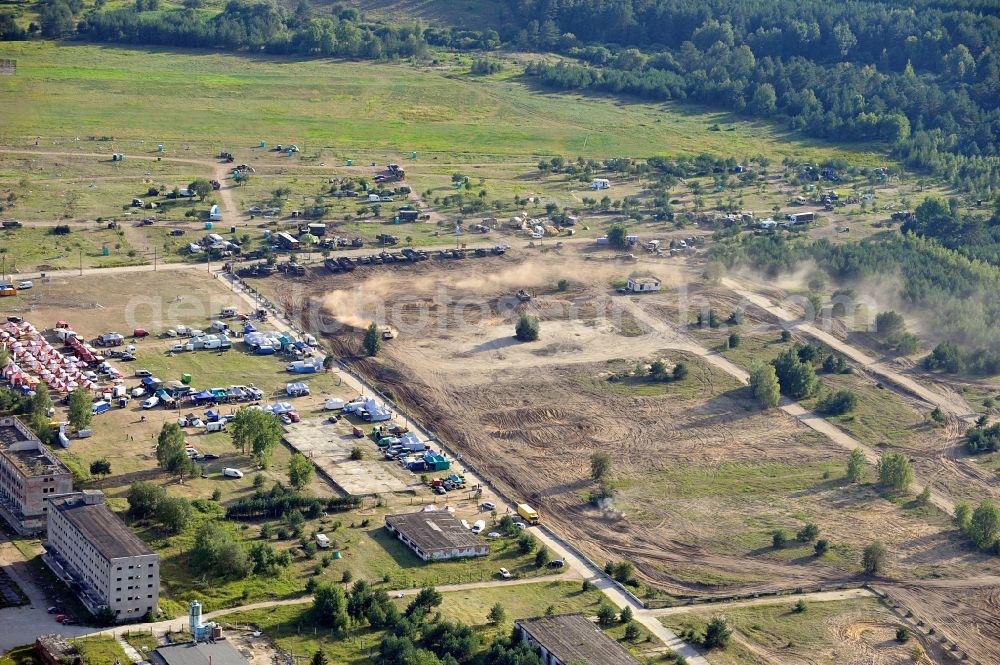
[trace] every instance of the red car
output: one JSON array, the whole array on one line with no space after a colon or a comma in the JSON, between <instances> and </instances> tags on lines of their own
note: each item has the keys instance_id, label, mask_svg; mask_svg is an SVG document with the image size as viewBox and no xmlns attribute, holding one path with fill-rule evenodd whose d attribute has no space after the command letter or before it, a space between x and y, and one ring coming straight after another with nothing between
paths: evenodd
<instances>
[{"instance_id":1,"label":"red car","mask_svg":"<svg viewBox=\"0 0 1000 665\"><path fill-rule=\"evenodd\" d=\"M293 411L289 411L286 415L288 416L292 423L296 423L300 422L301 418L297 412Z\"/></svg>"},{"instance_id":2,"label":"red car","mask_svg":"<svg viewBox=\"0 0 1000 665\"><path fill-rule=\"evenodd\" d=\"M139 338L148 336L149 332L144 329L138 328L133 331L133 337Z\"/></svg>"}]
</instances>

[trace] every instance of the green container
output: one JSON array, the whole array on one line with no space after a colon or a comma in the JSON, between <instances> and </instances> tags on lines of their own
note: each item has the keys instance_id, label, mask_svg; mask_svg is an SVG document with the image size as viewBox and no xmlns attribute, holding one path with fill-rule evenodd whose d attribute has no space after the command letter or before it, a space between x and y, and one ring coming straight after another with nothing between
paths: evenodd
<instances>
[{"instance_id":1,"label":"green container","mask_svg":"<svg viewBox=\"0 0 1000 665\"><path fill-rule=\"evenodd\" d=\"M186 373L181 375L181 379L180 379L183 384L188 385L192 382L192 378L191 374Z\"/></svg>"},{"instance_id":2,"label":"green container","mask_svg":"<svg viewBox=\"0 0 1000 665\"><path fill-rule=\"evenodd\" d=\"M332 558L335 560L339 560L343 557L340 551L334 551L332 554Z\"/></svg>"}]
</instances>

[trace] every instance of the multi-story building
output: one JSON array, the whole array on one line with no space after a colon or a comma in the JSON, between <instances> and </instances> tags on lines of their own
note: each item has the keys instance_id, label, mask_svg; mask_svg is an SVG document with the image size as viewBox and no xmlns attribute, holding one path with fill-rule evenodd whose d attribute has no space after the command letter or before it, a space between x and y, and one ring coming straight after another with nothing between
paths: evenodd
<instances>
[{"instance_id":1,"label":"multi-story building","mask_svg":"<svg viewBox=\"0 0 1000 665\"><path fill-rule=\"evenodd\" d=\"M140 619L150 612L157 613L160 558L122 522L105 504L103 493L97 490L86 490L79 493L53 499L49 502L47 538L43 558L49 567L74 590L87 608L95 614L105 606L115 612L119 622Z\"/></svg>"},{"instance_id":2,"label":"multi-story building","mask_svg":"<svg viewBox=\"0 0 1000 665\"><path fill-rule=\"evenodd\" d=\"M47 498L72 492L72 472L48 450L27 426L16 417L0 417L0 513L20 535L42 532L46 525Z\"/></svg>"}]
</instances>

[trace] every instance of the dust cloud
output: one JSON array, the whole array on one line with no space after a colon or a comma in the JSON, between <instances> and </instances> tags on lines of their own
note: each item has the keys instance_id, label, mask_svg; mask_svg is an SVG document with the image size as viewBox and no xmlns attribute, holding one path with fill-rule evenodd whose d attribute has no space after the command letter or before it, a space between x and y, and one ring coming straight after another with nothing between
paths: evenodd
<instances>
[{"instance_id":1,"label":"dust cloud","mask_svg":"<svg viewBox=\"0 0 1000 665\"><path fill-rule=\"evenodd\" d=\"M410 299L415 303L464 299L479 297L484 299L506 293L512 294L519 289L529 290L554 286L562 278L572 282L602 285L610 289L612 281L626 279L631 275L654 275L662 281L664 290L675 287L683 281L680 269L638 259L627 262L592 260L575 257L558 256L548 260L536 257L493 271L470 259L465 263L473 270L457 271L436 271L432 274L411 274L399 271L386 272L369 277L350 289L338 289L322 296L322 311L344 326L362 328L373 320L385 320L386 302Z\"/></svg>"}]
</instances>

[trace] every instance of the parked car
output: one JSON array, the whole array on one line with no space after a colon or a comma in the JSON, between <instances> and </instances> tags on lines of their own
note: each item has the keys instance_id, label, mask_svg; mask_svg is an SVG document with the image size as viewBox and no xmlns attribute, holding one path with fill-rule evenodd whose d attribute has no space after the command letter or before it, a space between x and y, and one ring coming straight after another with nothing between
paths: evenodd
<instances>
[{"instance_id":1,"label":"parked car","mask_svg":"<svg viewBox=\"0 0 1000 665\"><path fill-rule=\"evenodd\" d=\"M145 400L142 404L142 409L149 409L153 408L158 405L160 401L158 397L154 395Z\"/></svg>"},{"instance_id":2,"label":"parked car","mask_svg":"<svg viewBox=\"0 0 1000 665\"><path fill-rule=\"evenodd\" d=\"M499 575L504 579L509 579L513 576L512 575L506 568L500 568L499 571Z\"/></svg>"},{"instance_id":3,"label":"parked car","mask_svg":"<svg viewBox=\"0 0 1000 665\"><path fill-rule=\"evenodd\" d=\"M519 521L514 521L514 526L520 530L525 530L528 526L524 523Z\"/></svg>"},{"instance_id":4,"label":"parked car","mask_svg":"<svg viewBox=\"0 0 1000 665\"><path fill-rule=\"evenodd\" d=\"M52 606L46 609L49 614L59 614L63 612L62 608L58 606Z\"/></svg>"},{"instance_id":5,"label":"parked car","mask_svg":"<svg viewBox=\"0 0 1000 665\"><path fill-rule=\"evenodd\" d=\"M177 337L178 335L177 331L173 329L168 329L165 333L167 337Z\"/></svg>"},{"instance_id":6,"label":"parked car","mask_svg":"<svg viewBox=\"0 0 1000 665\"><path fill-rule=\"evenodd\" d=\"M237 469L233 468L226 468L222 470L225 477L234 478L240 479L244 477L243 472Z\"/></svg>"},{"instance_id":7,"label":"parked car","mask_svg":"<svg viewBox=\"0 0 1000 665\"><path fill-rule=\"evenodd\" d=\"M501 537L501 533L493 531L495 532L489 532L487 535L488 538L497 538Z\"/></svg>"},{"instance_id":8,"label":"parked car","mask_svg":"<svg viewBox=\"0 0 1000 665\"><path fill-rule=\"evenodd\" d=\"M121 354L120 359L125 362L134 361L136 358L133 354L129 353L126 352L126 353Z\"/></svg>"},{"instance_id":9,"label":"parked car","mask_svg":"<svg viewBox=\"0 0 1000 665\"><path fill-rule=\"evenodd\" d=\"M565 562L562 560L556 559L558 560L553 560L548 563L548 567L553 568L561 568L565 566Z\"/></svg>"},{"instance_id":10,"label":"parked car","mask_svg":"<svg viewBox=\"0 0 1000 665\"><path fill-rule=\"evenodd\" d=\"M169 347L169 351L173 353L181 353L185 351L187 345L181 344L176 344Z\"/></svg>"},{"instance_id":11,"label":"parked car","mask_svg":"<svg viewBox=\"0 0 1000 665\"><path fill-rule=\"evenodd\" d=\"M19 290L24 290L33 288L33 282L29 280L20 281L16 288Z\"/></svg>"},{"instance_id":12,"label":"parked car","mask_svg":"<svg viewBox=\"0 0 1000 665\"><path fill-rule=\"evenodd\" d=\"M217 454L211 453L207 453L205 454L204 455L204 459L207 460L213 460L218 459L221 457Z\"/></svg>"},{"instance_id":13,"label":"parked car","mask_svg":"<svg viewBox=\"0 0 1000 665\"><path fill-rule=\"evenodd\" d=\"M143 378L152 376L152 372L148 370L144 369L139 369L135 371L135 376L138 377Z\"/></svg>"},{"instance_id":14,"label":"parked car","mask_svg":"<svg viewBox=\"0 0 1000 665\"><path fill-rule=\"evenodd\" d=\"M482 506L482 510L487 511L491 511L496 509L496 505L492 502L483 502Z\"/></svg>"}]
</instances>

